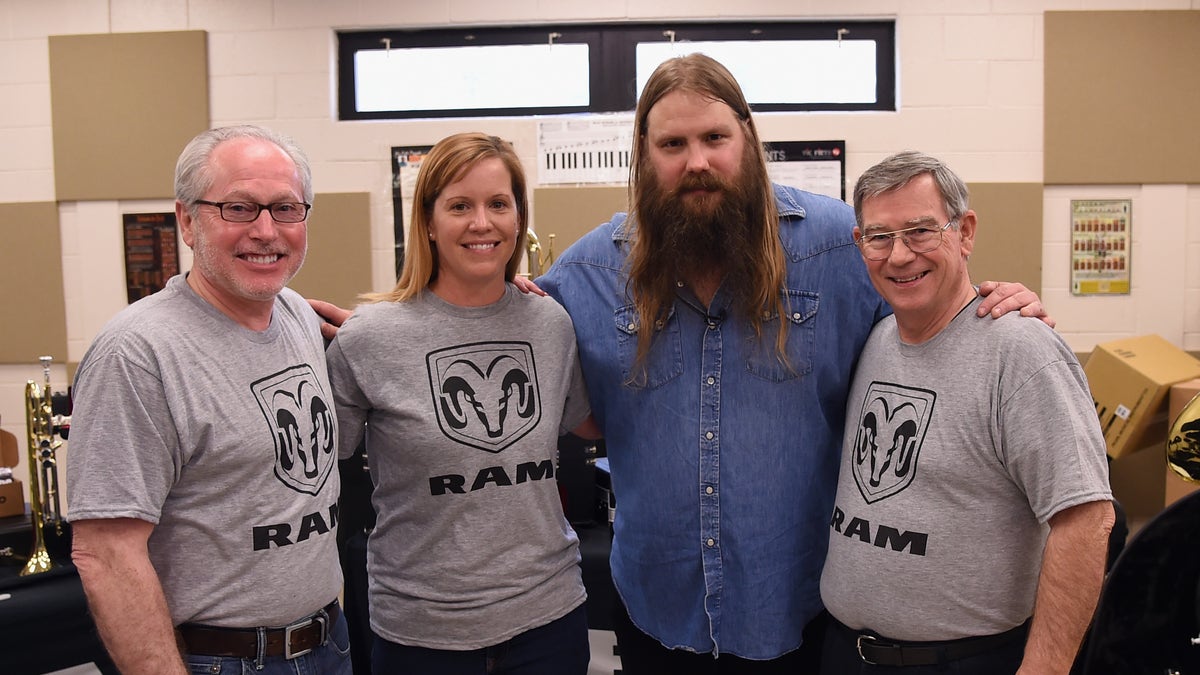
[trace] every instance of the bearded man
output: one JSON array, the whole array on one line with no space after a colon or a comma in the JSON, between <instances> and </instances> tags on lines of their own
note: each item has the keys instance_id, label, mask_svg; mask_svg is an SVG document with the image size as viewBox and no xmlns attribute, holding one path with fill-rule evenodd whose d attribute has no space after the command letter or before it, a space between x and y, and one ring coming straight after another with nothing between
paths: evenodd
<instances>
[{"instance_id":1,"label":"bearded man","mask_svg":"<svg viewBox=\"0 0 1200 675\"><path fill-rule=\"evenodd\" d=\"M854 210L842 201L770 184L764 151L742 91L728 70L709 57L695 54L663 62L647 82L636 109L629 214L619 213L564 252L538 283L568 309L574 323L594 416L603 429L617 502L611 570L621 603L615 622L624 674L814 673L822 606L818 582L826 551L848 387L855 361L873 325L891 311L873 289L852 236ZM1015 283L986 298L979 312L1043 314L1036 295Z\"/></svg>"}]
</instances>

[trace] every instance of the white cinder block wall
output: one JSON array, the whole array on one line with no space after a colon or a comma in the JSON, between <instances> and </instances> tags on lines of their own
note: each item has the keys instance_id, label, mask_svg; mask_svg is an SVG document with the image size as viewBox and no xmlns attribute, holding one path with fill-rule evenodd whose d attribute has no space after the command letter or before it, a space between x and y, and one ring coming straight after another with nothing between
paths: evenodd
<instances>
[{"instance_id":1,"label":"white cinder block wall","mask_svg":"<svg viewBox=\"0 0 1200 675\"><path fill-rule=\"evenodd\" d=\"M335 111L335 29L407 27L662 19L897 18L900 111L885 113L816 114L765 113L757 117L765 140L844 139L847 146L847 180L851 185L866 167L898 149L918 148L946 159L969 182L1040 182L1043 177L1043 11L1200 9L1200 0L823 0L606 0L509 0L0 0L0 202L55 201L47 41L49 35L204 29L208 34L211 114L213 125L252 122L274 127L295 137L311 155L318 192L368 191L371 195L374 289L389 288L393 279L389 147L432 143L449 133L480 129L512 140L535 177L536 127L531 119L479 119L388 122L338 122ZM1046 189L1043 242L1029 241L1029 256L1043 256L1042 296L1074 350L1087 353L1097 342L1153 332L1188 350L1200 350L1200 186L1190 185L1055 186ZM66 389L65 360L78 361L103 323L125 305L120 213L171 209L171 201L127 202L60 203L69 354L55 354L54 389ZM1080 198L1131 198L1134 204L1132 294L1120 297L1075 298L1068 291L1069 200ZM0 364L0 425L20 438L24 465L23 385L28 378L42 379L39 366ZM36 331L38 317L5 317L1 331ZM0 289L2 293L37 292L34 283L27 289ZM249 99L234 94L249 87L257 94ZM183 248L183 269L190 267L190 253Z\"/></svg>"}]
</instances>

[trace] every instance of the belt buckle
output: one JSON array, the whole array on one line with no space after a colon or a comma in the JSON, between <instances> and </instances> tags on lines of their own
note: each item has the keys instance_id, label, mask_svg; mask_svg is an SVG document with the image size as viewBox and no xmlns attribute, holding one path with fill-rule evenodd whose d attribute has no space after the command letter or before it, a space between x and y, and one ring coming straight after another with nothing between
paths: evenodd
<instances>
[{"instance_id":1,"label":"belt buckle","mask_svg":"<svg viewBox=\"0 0 1200 675\"><path fill-rule=\"evenodd\" d=\"M284 656L286 660L291 660L307 654L313 651L314 647L294 652L292 648L292 637L294 632L310 626L315 622L320 624L321 637L316 646L323 646L328 638L328 624L325 611L322 610L316 614L296 622L284 628Z\"/></svg>"},{"instance_id":2,"label":"belt buckle","mask_svg":"<svg viewBox=\"0 0 1200 675\"><path fill-rule=\"evenodd\" d=\"M872 643L877 642L877 638L871 635L863 634L857 635L856 644L856 649L861 660L868 665L878 665L878 664L869 659L863 652L863 644L865 640Z\"/></svg>"}]
</instances>

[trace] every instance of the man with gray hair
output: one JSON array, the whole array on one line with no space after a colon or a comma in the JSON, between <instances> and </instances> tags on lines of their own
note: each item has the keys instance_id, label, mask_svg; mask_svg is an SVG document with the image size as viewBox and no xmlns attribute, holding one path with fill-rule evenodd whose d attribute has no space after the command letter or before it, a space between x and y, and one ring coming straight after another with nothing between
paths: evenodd
<instances>
[{"instance_id":1,"label":"man with gray hair","mask_svg":"<svg viewBox=\"0 0 1200 675\"><path fill-rule=\"evenodd\" d=\"M832 616L822 652L822 672L830 675L969 672L975 674L1068 673L1094 610L1103 577L1108 537L1114 518L1103 439L1085 377L1071 349L1046 324L1010 315L980 320L975 311L981 300L968 275L967 259L974 247L977 222L964 182L939 160L917 152L902 152L865 171L854 190L855 238L873 284L895 313L875 325L861 353L848 398L841 465L820 596Z\"/></svg>"},{"instance_id":2,"label":"man with gray hair","mask_svg":"<svg viewBox=\"0 0 1200 675\"><path fill-rule=\"evenodd\" d=\"M122 673L226 672L221 668L249 665L265 673L351 673L346 623L336 601L342 581L335 538L338 500L337 431L318 317L299 295L284 287L303 264L307 246L307 219L313 196L306 155L289 139L260 127L240 126L203 131L184 148L175 170L176 213L184 242L195 252L192 271L170 279L164 289L125 308L103 328L80 364L75 381L72 437L67 472L76 564L103 640Z\"/></svg>"}]
</instances>

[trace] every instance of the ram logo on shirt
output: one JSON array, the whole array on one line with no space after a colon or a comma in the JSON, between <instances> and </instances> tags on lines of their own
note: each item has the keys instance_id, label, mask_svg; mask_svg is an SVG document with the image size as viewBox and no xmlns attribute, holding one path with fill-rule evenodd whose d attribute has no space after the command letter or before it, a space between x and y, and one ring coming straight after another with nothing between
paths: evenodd
<instances>
[{"instance_id":1,"label":"ram logo on shirt","mask_svg":"<svg viewBox=\"0 0 1200 675\"><path fill-rule=\"evenodd\" d=\"M254 382L251 387L274 438L275 462L274 472L277 478L291 489L315 496L320 492L337 460L337 426L330 398L311 367L306 364L291 367Z\"/></svg>"},{"instance_id":2,"label":"ram logo on shirt","mask_svg":"<svg viewBox=\"0 0 1200 675\"><path fill-rule=\"evenodd\" d=\"M919 454L932 414L936 396L932 391L873 381L864 397L851 459L854 478L864 499L869 503L878 501L904 490L914 479Z\"/></svg>"},{"instance_id":3,"label":"ram logo on shirt","mask_svg":"<svg viewBox=\"0 0 1200 675\"><path fill-rule=\"evenodd\" d=\"M531 344L524 342L485 342L457 346L431 352L427 356L432 398L440 428L447 437L460 443L492 453L500 453L535 428L541 416L540 395Z\"/></svg>"}]
</instances>

